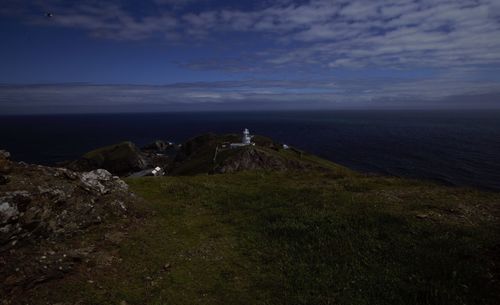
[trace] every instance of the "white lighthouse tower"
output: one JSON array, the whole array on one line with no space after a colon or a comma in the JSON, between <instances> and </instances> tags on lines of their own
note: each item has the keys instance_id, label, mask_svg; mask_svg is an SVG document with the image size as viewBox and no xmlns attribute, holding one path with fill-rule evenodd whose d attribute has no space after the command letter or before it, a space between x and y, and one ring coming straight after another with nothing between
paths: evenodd
<instances>
[{"instance_id":1,"label":"white lighthouse tower","mask_svg":"<svg viewBox=\"0 0 500 305\"><path fill-rule=\"evenodd\" d=\"M251 144L251 140L252 136L250 136L250 133L248 129L246 127L243 132L242 143L242 144L246 145L250 145Z\"/></svg>"},{"instance_id":2,"label":"white lighthouse tower","mask_svg":"<svg viewBox=\"0 0 500 305\"><path fill-rule=\"evenodd\" d=\"M252 143L251 140L253 137L247 128L245 128L243 132L242 141L241 143L232 143L230 144L230 148L235 148L250 145L255 145L255 143Z\"/></svg>"}]
</instances>

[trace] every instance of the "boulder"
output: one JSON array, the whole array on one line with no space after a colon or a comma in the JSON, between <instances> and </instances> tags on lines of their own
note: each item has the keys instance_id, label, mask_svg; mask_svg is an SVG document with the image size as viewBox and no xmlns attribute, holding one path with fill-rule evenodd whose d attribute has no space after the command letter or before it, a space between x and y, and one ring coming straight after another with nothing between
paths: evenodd
<instances>
[{"instance_id":1,"label":"boulder","mask_svg":"<svg viewBox=\"0 0 500 305\"><path fill-rule=\"evenodd\" d=\"M11 155L8 151L4 150L0 150L0 159L9 159Z\"/></svg>"},{"instance_id":2,"label":"boulder","mask_svg":"<svg viewBox=\"0 0 500 305\"><path fill-rule=\"evenodd\" d=\"M106 188L104 181L105 182L113 179L113 175L104 169L98 169L93 171L83 173L81 176L81 182L89 189L97 191L103 194L109 193L110 189Z\"/></svg>"},{"instance_id":3,"label":"boulder","mask_svg":"<svg viewBox=\"0 0 500 305\"><path fill-rule=\"evenodd\" d=\"M3 226L7 224L10 220L18 217L19 213L19 212L16 205L12 203L8 202L6 197L1 197L0 200L0 226Z\"/></svg>"}]
</instances>

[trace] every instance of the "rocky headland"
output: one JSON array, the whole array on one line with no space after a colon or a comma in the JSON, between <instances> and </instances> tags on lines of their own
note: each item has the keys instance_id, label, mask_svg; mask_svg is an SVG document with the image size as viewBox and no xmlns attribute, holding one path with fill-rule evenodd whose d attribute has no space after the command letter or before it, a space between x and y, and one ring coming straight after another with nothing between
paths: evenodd
<instances>
[{"instance_id":1,"label":"rocky headland","mask_svg":"<svg viewBox=\"0 0 500 305\"><path fill-rule=\"evenodd\" d=\"M87 172L75 172L65 168L50 167L9 161L10 154L2 150L0 154L0 288L3 296L14 293L19 293L40 283L56 278L60 278L69 273L81 262L93 260L102 255L96 243L85 243L85 235L98 228L113 232L112 226L128 222L131 217L136 217L135 207L140 200L129 191L126 183L118 177L103 169L98 169Z\"/></svg>"},{"instance_id":2,"label":"rocky headland","mask_svg":"<svg viewBox=\"0 0 500 305\"><path fill-rule=\"evenodd\" d=\"M210 133L194 137L178 145L162 140L158 140L141 148L131 142L123 142L89 151L77 160L63 162L58 165L74 171L89 171L102 168L107 170L113 174L124 177L131 176L135 177L152 175L150 171L159 166L165 175L181 175L227 173L250 170L291 171L296 170L300 171L331 168L332 164L305 152L292 147L284 147L282 143L278 143L267 137L257 136L253 138L255 145L251 145L234 148L230 148L230 143L240 141L241 137L236 134L218 135Z\"/></svg>"}]
</instances>

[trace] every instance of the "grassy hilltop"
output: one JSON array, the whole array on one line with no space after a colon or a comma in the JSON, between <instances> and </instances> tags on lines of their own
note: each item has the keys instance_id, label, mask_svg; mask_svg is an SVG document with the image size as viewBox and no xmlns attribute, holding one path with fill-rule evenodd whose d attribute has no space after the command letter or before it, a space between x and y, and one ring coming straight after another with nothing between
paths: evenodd
<instances>
[{"instance_id":1,"label":"grassy hilltop","mask_svg":"<svg viewBox=\"0 0 500 305\"><path fill-rule=\"evenodd\" d=\"M219 138L184 145L184 153L173 167L181 176L126 178L131 189L146 202L140 208L144 217L117 232L99 231L81 238L84 244L101 243L114 233L122 237L112 245L107 245L111 258L106 263L92 262L82 263L82 271L70 275L58 282L49 283L30 292L29 297L43 303L47 300L64 304L181 304L497 304L500 300L499 278L500 194L462 188L447 187L420 181L360 174L325 160L295 150L283 150L267 145L228 151L213 162L213 145L219 145ZM205 173L225 165L234 165L234 159L256 149L258 160L267 159L263 164L287 165L275 171L264 168L209 175Z\"/></svg>"},{"instance_id":2,"label":"grassy hilltop","mask_svg":"<svg viewBox=\"0 0 500 305\"><path fill-rule=\"evenodd\" d=\"M229 149L229 143L241 142L241 136L234 134L223 135L219 136L211 133L199 136L190 139L182 144L180 149L168 170L171 175L191 175L207 173L227 173L248 170L289 171L307 171L311 170L322 171L340 171L344 172L349 170L338 165L328 161L294 148L288 149L284 149L282 144L275 142L269 138L261 136L256 136L252 139L255 145L238 148Z\"/></svg>"}]
</instances>

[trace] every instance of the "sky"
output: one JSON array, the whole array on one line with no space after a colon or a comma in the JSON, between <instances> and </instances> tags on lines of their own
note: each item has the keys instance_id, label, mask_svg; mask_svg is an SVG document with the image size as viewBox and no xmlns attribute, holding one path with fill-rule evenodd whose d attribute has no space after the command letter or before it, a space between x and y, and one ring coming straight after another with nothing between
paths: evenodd
<instances>
[{"instance_id":1,"label":"sky","mask_svg":"<svg viewBox=\"0 0 500 305\"><path fill-rule=\"evenodd\" d=\"M367 0L347 1L325 0L254 0L250 1L208 0L91 0L72 1L50 0L1 0L0 17L0 114L128 112L223 110L354 109L500 108L500 0Z\"/></svg>"}]
</instances>

